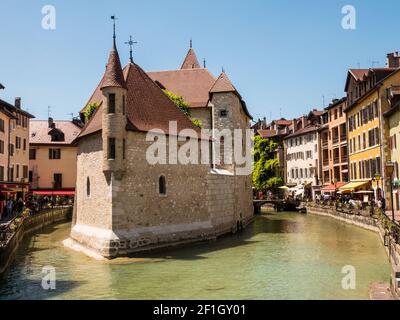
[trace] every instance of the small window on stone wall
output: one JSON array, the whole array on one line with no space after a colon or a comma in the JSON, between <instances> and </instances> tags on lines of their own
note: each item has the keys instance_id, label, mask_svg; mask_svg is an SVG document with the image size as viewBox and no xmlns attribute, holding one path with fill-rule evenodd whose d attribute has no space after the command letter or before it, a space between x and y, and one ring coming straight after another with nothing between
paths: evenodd
<instances>
[{"instance_id":1,"label":"small window on stone wall","mask_svg":"<svg viewBox=\"0 0 400 320\"><path fill-rule=\"evenodd\" d=\"M90 179L91 178L87 177L87 185L86 183L87 191L86 189L87 193L87 197L91 196L90 195L91 190L90 189Z\"/></svg>"},{"instance_id":2,"label":"small window on stone wall","mask_svg":"<svg viewBox=\"0 0 400 320\"><path fill-rule=\"evenodd\" d=\"M227 117L228 113L228 111L226 110L221 110L220 113L220 117Z\"/></svg>"},{"instance_id":3,"label":"small window on stone wall","mask_svg":"<svg viewBox=\"0 0 400 320\"><path fill-rule=\"evenodd\" d=\"M159 179L159 194L162 195L166 195L166 180L165 176L160 176Z\"/></svg>"}]
</instances>

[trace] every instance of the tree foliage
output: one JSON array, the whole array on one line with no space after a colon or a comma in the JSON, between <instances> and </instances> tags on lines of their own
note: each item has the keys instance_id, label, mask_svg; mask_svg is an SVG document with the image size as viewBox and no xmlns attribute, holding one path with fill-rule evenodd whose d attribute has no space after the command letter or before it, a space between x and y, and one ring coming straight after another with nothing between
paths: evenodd
<instances>
[{"instance_id":1,"label":"tree foliage","mask_svg":"<svg viewBox=\"0 0 400 320\"><path fill-rule=\"evenodd\" d=\"M176 106L180 108L183 113L188 117L189 117L194 125L199 128L202 128L202 123L200 119L192 118L191 115L190 105L186 102L182 96L177 95L170 91L166 89L163 89L163 91Z\"/></svg>"},{"instance_id":2,"label":"tree foliage","mask_svg":"<svg viewBox=\"0 0 400 320\"><path fill-rule=\"evenodd\" d=\"M253 178L253 184L257 190L264 190L277 188L283 184L282 178L277 175L279 168L279 162L276 156L275 151L279 145L270 139L265 139L257 135L254 139L254 164L252 180Z\"/></svg>"},{"instance_id":3,"label":"tree foliage","mask_svg":"<svg viewBox=\"0 0 400 320\"><path fill-rule=\"evenodd\" d=\"M95 102L87 105L83 113L85 118L85 123L87 123L90 119L94 113L98 108L99 107L99 103Z\"/></svg>"},{"instance_id":4,"label":"tree foliage","mask_svg":"<svg viewBox=\"0 0 400 320\"><path fill-rule=\"evenodd\" d=\"M196 118L192 118L191 121L192 119L193 124L197 127L201 129L202 128L202 124L201 120Z\"/></svg>"},{"instance_id":5,"label":"tree foliage","mask_svg":"<svg viewBox=\"0 0 400 320\"><path fill-rule=\"evenodd\" d=\"M163 89L163 91L169 98L172 102L184 112L186 116L190 117L191 115L189 104L184 100L182 96L179 96L165 89Z\"/></svg>"}]
</instances>

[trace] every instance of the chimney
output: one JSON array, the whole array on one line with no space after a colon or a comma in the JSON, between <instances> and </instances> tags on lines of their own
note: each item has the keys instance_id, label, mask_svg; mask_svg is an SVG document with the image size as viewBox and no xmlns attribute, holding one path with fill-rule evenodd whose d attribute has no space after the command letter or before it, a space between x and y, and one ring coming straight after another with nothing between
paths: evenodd
<instances>
[{"instance_id":1,"label":"chimney","mask_svg":"<svg viewBox=\"0 0 400 320\"><path fill-rule=\"evenodd\" d=\"M15 107L19 109L21 109L21 99L20 97L16 97L15 100Z\"/></svg>"},{"instance_id":2,"label":"chimney","mask_svg":"<svg viewBox=\"0 0 400 320\"><path fill-rule=\"evenodd\" d=\"M54 127L54 123L53 118L49 117L48 120L48 126L49 128L53 128Z\"/></svg>"},{"instance_id":3,"label":"chimney","mask_svg":"<svg viewBox=\"0 0 400 320\"><path fill-rule=\"evenodd\" d=\"M387 68L399 68L400 66L400 56L398 51L391 53L387 54Z\"/></svg>"}]
</instances>

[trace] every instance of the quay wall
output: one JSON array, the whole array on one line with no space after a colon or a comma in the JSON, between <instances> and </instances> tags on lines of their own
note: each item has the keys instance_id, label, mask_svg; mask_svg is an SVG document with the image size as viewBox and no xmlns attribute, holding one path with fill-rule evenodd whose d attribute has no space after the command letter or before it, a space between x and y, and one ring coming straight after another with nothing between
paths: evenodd
<instances>
[{"instance_id":1,"label":"quay wall","mask_svg":"<svg viewBox=\"0 0 400 320\"><path fill-rule=\"evenodd\" d=\"M25 218L21 225L18 228L5 245L4 247L0 247L0 276L6 271L13 261L20 244L26 236L35 232L46 226L59 222L63 221L67 221L71 216L72 211L72 207L64 207L60 208L47 209L35 215Z\"/></svg>"}]
</instances>

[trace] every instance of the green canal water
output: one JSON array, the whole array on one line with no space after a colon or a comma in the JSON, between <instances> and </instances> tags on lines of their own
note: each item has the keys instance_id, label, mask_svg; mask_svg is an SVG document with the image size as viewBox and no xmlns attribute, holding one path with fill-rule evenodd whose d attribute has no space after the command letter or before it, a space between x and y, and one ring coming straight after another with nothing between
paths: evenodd
<instances>
[{"instance_id":1,"label":"green canal water","mask_svg":"<svg viewBox=\"0 0 400 320\"><path fill-rule=\"evenodd\" d=\"M92 260L83 255L64 248L61 242L68 237L70 224L63 224L47 228L41 233L24 242L11 269L0 281L0 299L368 299L369 286L372 282L383 281L388 282L390 278L390 268L386 254L377 234L324 217L286 213L260 215L253 224L240 235L227 236L215 242L135 257L102 262ZM356 290L342 290L342 268L348 264L356 268ZM57 279L55 291L48 291L41 288L43 266L55 267Z\"/></svg>"}]
</instances>

